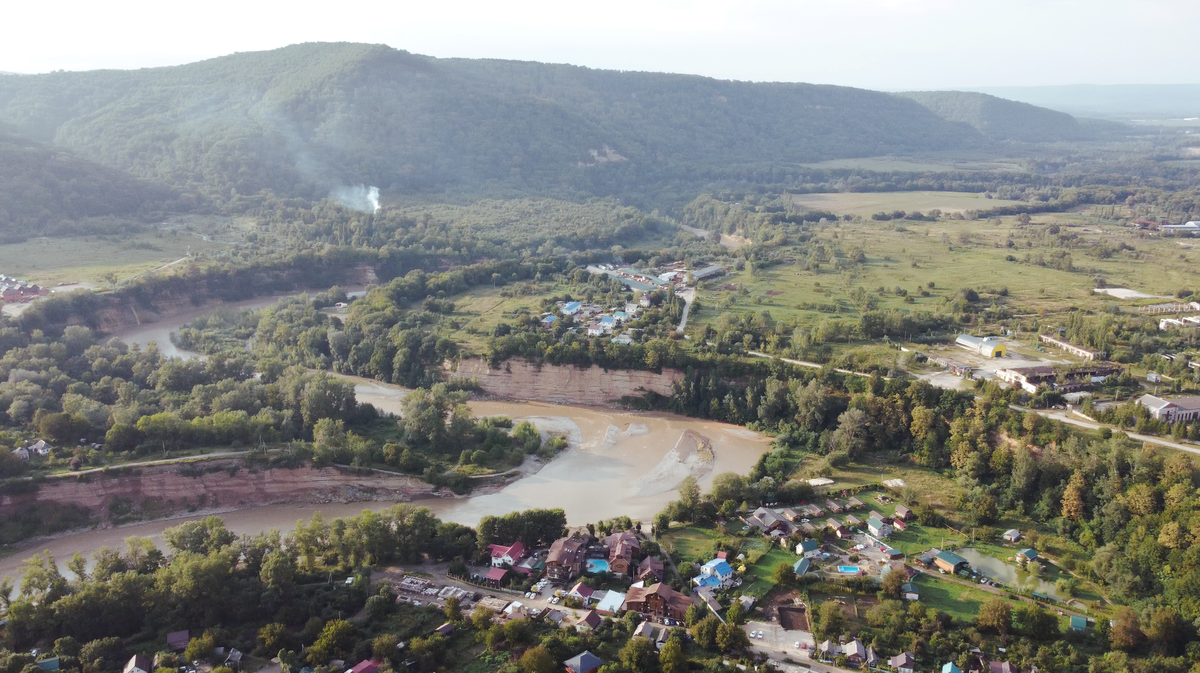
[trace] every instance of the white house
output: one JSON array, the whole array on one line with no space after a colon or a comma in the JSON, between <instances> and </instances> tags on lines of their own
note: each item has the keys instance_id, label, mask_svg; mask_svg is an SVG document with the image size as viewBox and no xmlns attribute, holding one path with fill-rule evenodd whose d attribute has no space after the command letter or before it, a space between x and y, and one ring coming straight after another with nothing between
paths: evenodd
<instances>
[{"instance_id":1,"label":"white house","mask_svg":"<svg viewBox=\"0 0 1200 673\"><path fill-rule=\"evenodd\" d=\"M1003 539L1009 542L1014 543L1018 542L1022 536L1019 530L1014 529L1010 529L1003 534Z\"/></svg>"},{"instance_id":2,"label":"white house","mask_svg":"<svg viewBox=\"0 0 1200 673\"><path fill-rule=\"evenodd\" d=\"M525 555L526 550L523 544L519 540L513 544L509 546L498 545L494 544L489 546L492 567L515 566Z\"/></svg>"},{"instance_id":3,"label":"white house","mask_svg":"<svg viewBox=\"0 0 1200 673\"><path fill-rule=\"evenodd\" d=\"M723 559L713 559L701 567L700 575L693 578L693 583L699 587L707 587L715 590L727 588L733 585L735 579L732 567Z\"/></svg>"},{"instance_id":4,"label":"white house","mask_svg":"<svg viewBox=\"0 0 1200 673\"><path fill-rule=\"evenodd\" d=\"M881 520L873 517L868 519L867 525L869 533L877 538L884 539L889 537L893 531L892 526Z\"/></svg>"},{"instance_id":5,"label":"white house","mask_svg":"<svg viewBox=\"0 0 1200 673\"><path fill-rule=\"evenodd\" d=\"M821 553L819 543L814 540L805 540L798 544L796 549L796 553L801 555L804 559L811 559L819 557Z\"/></svg>"}]
</instances>

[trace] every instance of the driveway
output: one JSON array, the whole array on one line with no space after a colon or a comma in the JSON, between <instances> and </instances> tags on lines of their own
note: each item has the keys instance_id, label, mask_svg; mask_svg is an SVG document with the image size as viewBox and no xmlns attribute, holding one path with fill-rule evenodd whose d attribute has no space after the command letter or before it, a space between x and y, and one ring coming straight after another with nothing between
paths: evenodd
<instances>
[{"instance_id":1,"label":"driveway","mask_svg":"<svg viewBox=\"0 0 1200 673\"><path fill-rule=\"evenodd\" d=\"M810 652L816 645L811 633L800 631L787 631L778 624L773 622L752 621L743 626L748 636L752 632L763 631L763 639L751 638L752 651L766 655L781 670L791 673L802 673L808 671L814 671L818 673L858 673L810 659L808 653L795 647L797 642L808 645ZM787 663L788 658L795 663Z\"/></svg>"}]
</instances>

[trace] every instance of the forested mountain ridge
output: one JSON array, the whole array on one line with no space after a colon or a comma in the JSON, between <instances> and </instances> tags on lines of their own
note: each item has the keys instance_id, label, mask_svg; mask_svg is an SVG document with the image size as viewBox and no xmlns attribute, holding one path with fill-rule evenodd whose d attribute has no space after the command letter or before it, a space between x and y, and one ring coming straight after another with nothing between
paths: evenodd
<instances>
[{"instance_id":1,"label":"forested mountain ridge","mask_svg":"<svg viewBox=\"0 0 1200 673\"><path fill-rule=\"evenodd\" d=\"M51 146L11 133L0 127L0 242L12 242L39 235L84 232L106 232L128 226L115 220L101 220L96 218L123 218L147 216L160 212L174 202L174 196L169 189L78 157L68 150Z\"/></svg>"},{"instance_id":2,"label":"forested mountain ridge","mask_svg":"<svg viewBox=\"0 0 1200 673\"><path fill-rule=\"evenodd\" d=\"M317 198L339 186L363 183L380 186L385 195L445 189L509 194L568 190L580 194L614 194L630 188L727 178L749 169L879 154L980 148L988 141L971 127L945 120L908 99L860 89L804 84L729 82L694 76L606 71L563 65L491 60L436 59L372 44L303 44L265 52L236 54L182 66L128 71L63 72L0 79L0 120L39 140L63 145L94 161L221 201L267 189L281 195Z\"/></svg>"},{"instance_id":3,"label":"forested mountain ridge","mask_svg":"<svg viewBox=\"0 0 1200 673\"><path fill-rule=\"evenodd\" d=\"M981 93L957 91L923 91L919 92L902 92L895 95L917 102L948 121L966 123L990 139L1002 141L1039 142L1095 139L1100 131L1095 125L1083 125L1069 114Z\"/></svg>"}]
</instances>

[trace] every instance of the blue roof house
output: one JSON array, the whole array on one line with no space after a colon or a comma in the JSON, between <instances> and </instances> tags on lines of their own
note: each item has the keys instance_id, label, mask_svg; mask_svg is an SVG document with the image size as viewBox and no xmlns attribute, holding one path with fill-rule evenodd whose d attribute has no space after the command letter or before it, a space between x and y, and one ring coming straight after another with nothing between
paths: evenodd
<instances>
[{"instance_id":1,"label":"blue roof house","mask_svg":"<svg viewBox=\"0 0 1200 673\"><path fill-rule=\"evenodd\" d=\"M732 586L735 579L732 567L723 559L714 559L703 565L700 574L693 579L693 583L699 587L707 587L713 589L723 589Z\"/></svg>"},{"instance_id":2,"label":"blue roof house","mask_svg":"<svg viewBox=\"0 0 1200 673\"><path fill-rule=\"evenodd\" d=\"M562 309L562 313L565 315L574 315L579 312L582 308L582 303L577 301L573 301L567 303Z\"/></svg>"},{"instance_id":3,"label":"blue roof house","mask_svg":"<svg viewBox=\"0 0 1200 673\"><path fill-rule=\"evenodd\" d=\"M948 662L944 664L941 670L942 673L962 673L961 669L960 669L952 662Z\"/></svg>"}]
</instances>

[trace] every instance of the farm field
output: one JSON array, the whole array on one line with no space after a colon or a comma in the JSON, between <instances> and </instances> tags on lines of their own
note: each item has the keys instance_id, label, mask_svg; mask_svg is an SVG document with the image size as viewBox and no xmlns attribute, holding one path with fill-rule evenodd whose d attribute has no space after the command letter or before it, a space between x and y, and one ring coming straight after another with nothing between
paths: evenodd
<instances>
[{"instance_id":1,"label":"farm field","mask_svg":"<svg viewBox=\"0 0 1200 673\"><path fill-rule=\"evenodd\" d=\"M919 222L906 221L838 223L814 229L818 240L852 258L861 250L864 260L854 265L847 259L825 261L815 270L805 270L799 251L793 261L734 272L709 285L701 294L701 309L693 313L694 325L714 324L723 313L754 314L768 309L776 321L793 321L811 326L830 319L857 319L864 309L938 312L964 288L976 289L986 306L994 303L1015 314L1051 313L1075 309L1102 310L1113 305L1128 309L1163 299L1124 300L1093 293L1098 282L1160 296L1172 296L1181 288L1191 289L1195 282L1193 267L1198 243L1185 239L1147 238L1132 229L1095 225L1087 214L1066 213L1035 217L1035 225L1021 226L1014 216L996 220ZM919 192L872 203L866 211L904 209ZM1051 223L1059 225L1061 235L1074 236L1075 247L1062 247L1048 231ZM885 195L838 194L817 196L881 198ZM1069 255L1069 271L1062 256Z\"/></svg>"},{"instance_id":2,"label":"farm field","mask_svg":"<svg viewBox=\"0 0 1200 673\"><path fill-rule=\"evenodd\" d=\"M89 283L106 288L108 274L112 274L117 281L126 280L192 254L228 249L227 244L202 240L199 236L169 233L148 233L125 238L98 236L32 239L19 243L0 245L0 273L51 287L65 283Z\"/></svg>"},{"instance_id":3,"label":"farm field","mask_svg":"<svg viewBox=\"0 0 1200 673\"><path fill-rule=\"evenodd\" d=\"M925 212L936 209L946 213L964 212L968 210L987 210L998 207L1017 205L1021 202L987 198L982 194L955 192L921 191L903 192L847 192L816 194L794 194L793 201L796 205L816 210L828 210L840 215L850 214L869 218L873 213L901 210L908 212L918 211Z\"/></svg>"}]
</instances>

